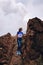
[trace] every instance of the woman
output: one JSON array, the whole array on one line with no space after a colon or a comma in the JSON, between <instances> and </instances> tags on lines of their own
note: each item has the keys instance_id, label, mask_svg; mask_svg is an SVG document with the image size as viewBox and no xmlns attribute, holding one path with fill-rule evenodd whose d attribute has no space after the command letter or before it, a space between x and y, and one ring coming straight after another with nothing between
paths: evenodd
<instances>
[{"instance_id":1,"label":"woman","mask_svg":"<svg viewBox=\"0 0 43 65\"><path fill-rule=\"evenodd\" d=\"M22 37L23 35L22 28L19 28L18 32L17 33L17 41L18 47L17 54L21 55L22 51L21 52L22 42Z\"/></svg>"}]
</instances>

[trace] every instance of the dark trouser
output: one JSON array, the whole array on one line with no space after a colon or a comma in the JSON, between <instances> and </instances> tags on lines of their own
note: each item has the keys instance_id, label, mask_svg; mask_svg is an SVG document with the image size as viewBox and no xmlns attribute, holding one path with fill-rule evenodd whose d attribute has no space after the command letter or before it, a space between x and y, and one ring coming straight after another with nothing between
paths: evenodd
<instances>
[{"instance_id":1,"label":"dark trouser","mask_svg":"<svg viewBox=\"0 0 43 65\"><path fill-rule=\"evenodd\" d=\"M22 48L22 38L18 38L17 40L18 46L18 52L19 50L22 54L21 46Z\"/></svg>"}]
</instances>

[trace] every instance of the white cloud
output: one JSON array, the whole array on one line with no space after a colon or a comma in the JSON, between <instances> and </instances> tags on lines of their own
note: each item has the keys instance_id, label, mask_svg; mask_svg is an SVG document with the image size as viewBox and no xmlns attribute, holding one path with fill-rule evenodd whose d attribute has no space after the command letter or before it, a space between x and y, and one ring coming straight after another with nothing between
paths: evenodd
<instances>
[{"instance_id":1,"label":"white cloud","mask_svg":"<svg viewBox=\"0 0 43 65\"><path fill-rule=\"evenodd\" d=\"M35 5L39 5L43 4L43 0L33 0L33 4Z\"/></svg>"},{"instance_id":2,"label":"white cloud","mask_svg":"<svg viewBox=\"0 0 43 65\"><path fill-rule=\"evenodd\" d=\"M15 35L19 27L21 27L25 28L26 26L26 24L27 23L23 22L24 17L26 13L26 9L24 5L23 4L19 2L20 3L16 3L16 1L14 0L4 0L0 1L0 15L1 13L0 18L0 35L4 34L8 32L10 32L10 33Z\"/></svg>"},{"instance_id":3,"label":"white cloud","mask_svg":"<svg viewBox=\"0 0 43 65\"><path fill-rule=\"evenodd\" d=\"M10 32L10 33L15 35L19 27L23 27L24 32L26 30L26 26L28 25L26 25L29 18L37 17L43 19L43 1L41 0L0 0L0 35L4 34L8 32Z\"/></svg>"},{"instance_id":4,"label":"white cloud","mask_svg":"<svg viewBox=\"0 0 43 65\"><path fill-rule=\"evenodd\" d=\"M26 6L28 12L24 19L27 20L30 18L37 17L43 20L43 0L31 0L28 2L27 0L28 4Z\"/></svg>"}]
</instances>

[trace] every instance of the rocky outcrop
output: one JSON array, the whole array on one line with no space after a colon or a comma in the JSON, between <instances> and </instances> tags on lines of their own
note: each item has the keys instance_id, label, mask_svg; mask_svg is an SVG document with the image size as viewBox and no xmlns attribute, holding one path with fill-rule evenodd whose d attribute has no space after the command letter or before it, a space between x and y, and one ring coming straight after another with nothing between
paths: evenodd
<instances>
[{"instance_id":1,"label":"rocky outcrop","mask_svg":"<svg viewBox=\"0 0 43 65\"><path fill-rule=\"evenodd\" d=\"M22 57L18 55L17 55L16 51L17 53L17 43L16 36L13 36L9 33L7 33L7 34L0 37L0 65L21 65L22 63L22 58L21 60Z\"/></svg>"},{"instance_id":2,"label":"rocky outcrop","mask_svg":"<svg viewBox=\"0 0 43 65\"><path fill-rule=\"evenodd\" d=\"M43 20L42 22L39 18L35 17L35 18L29 20L27 24L27 39L28 37L27 42L29 40L30 41L31 49L35 51L36 53L39 52L42 56L43 54Z\"/></svg>"},{"instance_id":3,"label":"rocky outcrop","mask_svg":"<svg viewBox=\"0 0 43 65\"><path fill-rule=\"evenodd\" d=\"M9 65L12 55L12 53L14 45L15 39L14 40L10 33L7 34L0 37L0 63L4 64L8 64Z\"/></svg>"},{"instance_id":4,"label":"rocky outcrop","mask_svg":"<svg viewBox=\"0 0 43 65\"><path fill-rule=\"evenodd\" d=\"M41 62L43 59L43 21L36 17L32 19L29 19L28 23L27 24L27 29L26 33L23 37L23 39L22 43L23 41L22 46L22 55L18 55L16 54L17 48L17 40L16 36L11 36L11 34L9 33L0 37L0 63L2 63L8 65L38 65L39 64L39 60L42 59Z\"/></svg>"},{"instance_id":5,"label":"rocky outcrop","mask_svg":"<svg viewBox=\"0 0 43 65\"><path fill-rule=\"evenodd\" d=\"M26 64L26 60L29 61L27 62L29 64L28 62L30 62L30 61L36 61L36 59L38 59L40 56L41 55L41 58L43 58L43 21L41 21L39 18L36 17L32 19L29 19L28 23L27 23L27 31L26 31L25 41L24 44L25 44L25 49L24 49L25 52L24 52L25 64ZM32 64L30 63L32 65ZM33 65L34 65L34 64Z\"/></svg>"}]
</instances>

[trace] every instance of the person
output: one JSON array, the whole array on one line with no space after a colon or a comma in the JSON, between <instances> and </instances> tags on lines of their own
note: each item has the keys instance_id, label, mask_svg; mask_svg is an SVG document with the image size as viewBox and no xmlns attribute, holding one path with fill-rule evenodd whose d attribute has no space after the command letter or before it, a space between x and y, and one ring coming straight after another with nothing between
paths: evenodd
<instances>
[{"instance_id":1,"label":"person","mask_svg":"<svg viewBox=\"0 0 43 65\"><path fill-rule=\"evenodd\" d=\"M23 35L22 28L19 28L19 29L17 33L17 43L18 45L17 54L20 55L22 54L21 46L22 48L22 37Z\"/></svg>"}]
</instances>

